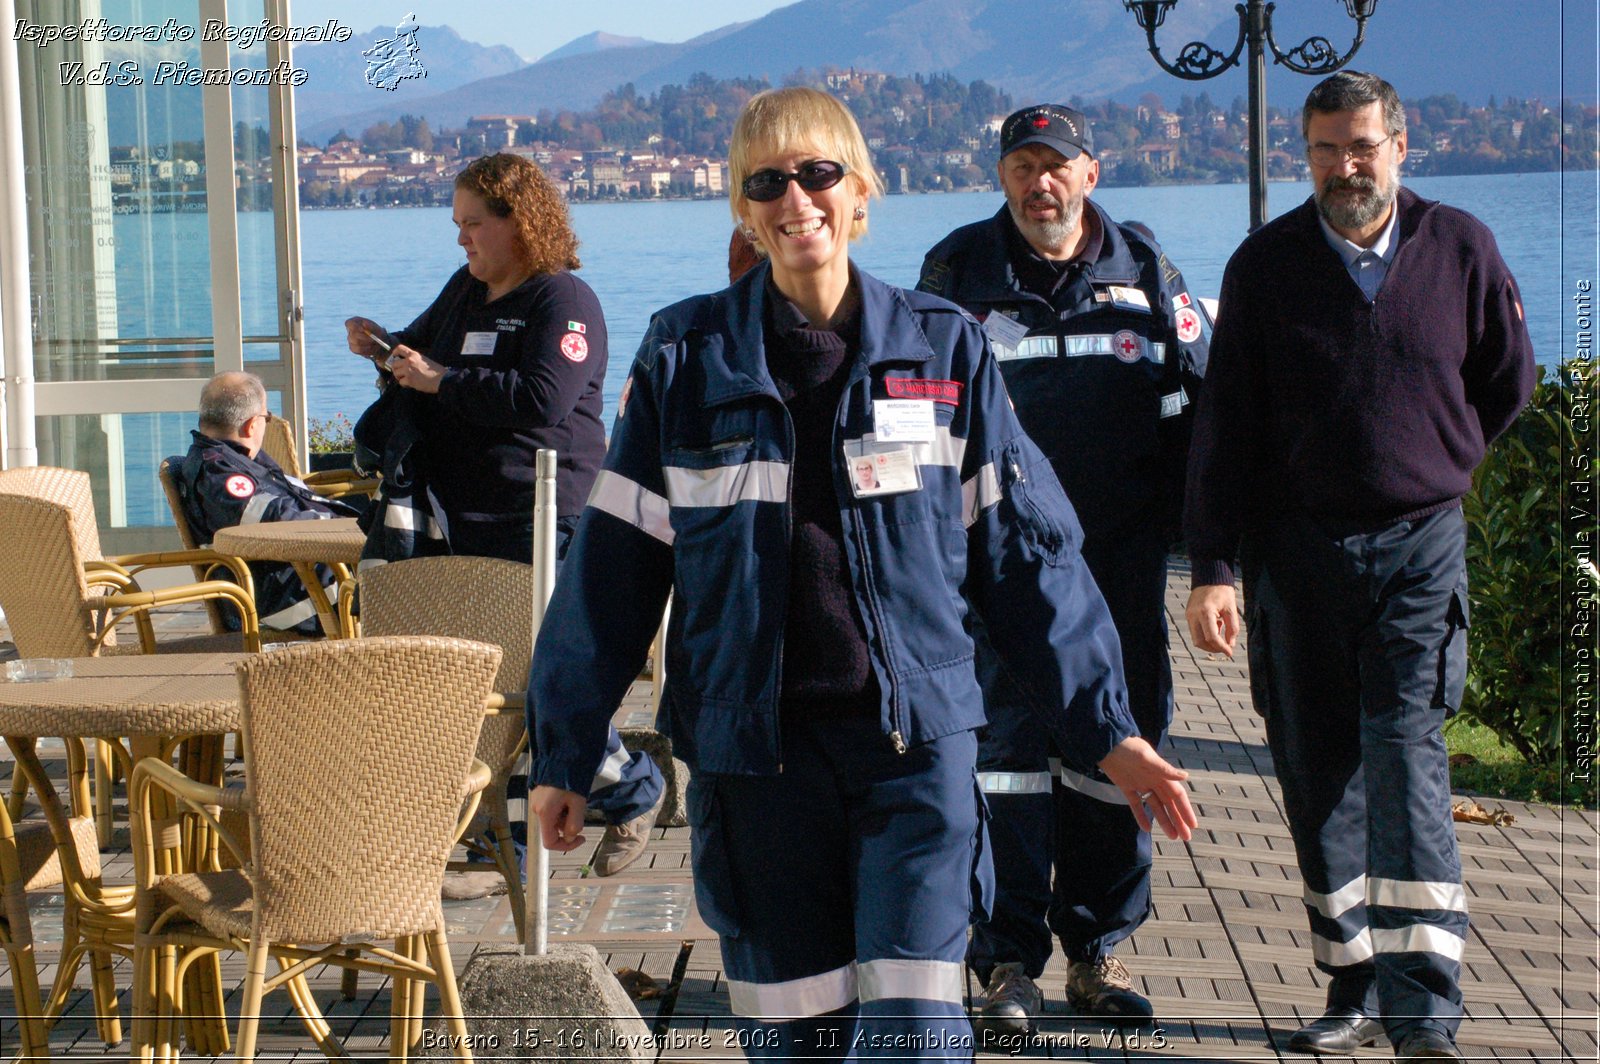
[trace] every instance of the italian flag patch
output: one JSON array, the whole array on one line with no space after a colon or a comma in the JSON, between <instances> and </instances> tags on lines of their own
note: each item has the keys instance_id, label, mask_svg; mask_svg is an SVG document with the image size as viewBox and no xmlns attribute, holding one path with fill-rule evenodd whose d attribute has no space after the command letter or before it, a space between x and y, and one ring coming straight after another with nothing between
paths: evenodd
<instances>
[{"instance_id":1,"label":"italian flag patch","mask_svg":"<svg viewBox=\"0 0 1600 1064\"><path fill-rule=\"evenodd\" d=\"M571 332L582 334L586 333L586 327L584 323L569 320L567 324L567 330Z\"/></svg>"}]
</instances>

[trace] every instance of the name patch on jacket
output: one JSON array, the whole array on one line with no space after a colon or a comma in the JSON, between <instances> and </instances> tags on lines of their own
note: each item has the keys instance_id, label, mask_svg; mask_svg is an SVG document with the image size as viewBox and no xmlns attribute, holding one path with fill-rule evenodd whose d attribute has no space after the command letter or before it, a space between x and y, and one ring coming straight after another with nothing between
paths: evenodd
<instances>
[{"instance_id":1,"label":"name patch on jacket","mask_svg":"<svg viewBox=\"0 0 1600 1064\"><path fill-rule=\"evenodd\" d=\"M951 380L887 377L883 381L888 397L898 399L914 399L927 400L948 405L959 405L963 383Z\"/></svg>"}]
</instances>

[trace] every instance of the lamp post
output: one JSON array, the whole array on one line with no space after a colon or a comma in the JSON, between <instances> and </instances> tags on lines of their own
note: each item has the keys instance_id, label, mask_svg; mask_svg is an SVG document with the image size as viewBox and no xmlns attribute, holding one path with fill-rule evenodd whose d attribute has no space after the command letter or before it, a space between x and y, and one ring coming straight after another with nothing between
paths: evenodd
<instances>
[{"instance_id":1,"label":"lamp post","mask_svg":"<svg viewBox=\"0 0 1600 1064\"><path fill-rule=\"evenodd\" d=\"M1124 4L1146 34L1149 51L1161 68L1179 78L1196 81L1210 79L1239 64L1240 53L1248 47L1248 77L1251 231L1265 223L1267 217L1265 55L1269 48L1275 62L1303 75L1327 75L1340 69L1352 59L1364 41L1365 23L1374 13L1378 0L1342 0L1349 16L1356 21L1355 40L1342 56L1325 37L1314 36L1288 51L1280 50L1272 33L1272 16L1276 4L1259 0L1248 0L1235 6L1239 19L1239 33L1231 52L1226 54L1201 41L1188 42L1171 63L1163 56L1156 41L1156 32L1178 0L1124 0Z\"/></svg>"}]
</instances>

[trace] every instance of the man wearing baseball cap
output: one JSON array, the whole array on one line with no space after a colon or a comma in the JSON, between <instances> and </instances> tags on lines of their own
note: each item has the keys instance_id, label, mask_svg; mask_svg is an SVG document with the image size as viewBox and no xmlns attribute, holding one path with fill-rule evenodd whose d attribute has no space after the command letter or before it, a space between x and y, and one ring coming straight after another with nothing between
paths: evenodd
<instances>
[{"instance_id":1,"label":"man wearing baseball cap","mask_svg":"<svg viewBox=\"0 0 1600 1064\"><path fill-rule=\"evenodd\" d=\"M1087 116L1065 105L1041 104L1013 113L1001 127L998 177L1007 201L994 217L955 229L926 255L918 288L952 299L983 322L1022 425L1050 458L1083 525L1082 552L1108 604L1121 641L1133 714L1145 739L1159 747L1171 722L1172 692L1164 604L1167 553L1178 536L1193 400L1206 364L1208 321L1177 270L1152 239L1115 221L1089 199L1100 175ZM1057 935L1070 965L1066 998L1079 1013L1110 1023L1142 1023L1152 1019L1152 1008L1112 950L1150 915L1151 844L1116 787L1090 766L1061 761L1029 714L995 711L1025 702L980 630L977 659L992 723L980 749L979 778L990 804L997 887L992 919L974 930L968 963L986 986L986 1001L976 1027L987 1044L1028 1031L1043 1002L1037 985Z\"/></svg>"}]
</instances>

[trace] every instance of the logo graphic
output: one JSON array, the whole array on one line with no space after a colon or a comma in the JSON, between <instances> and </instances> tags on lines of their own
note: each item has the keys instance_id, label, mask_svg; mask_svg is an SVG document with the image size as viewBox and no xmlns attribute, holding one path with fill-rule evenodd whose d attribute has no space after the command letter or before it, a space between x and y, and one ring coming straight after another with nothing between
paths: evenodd
<instances>
[{"instance_id":1,"label":"logo graphic","mask_svg":"<svg viewBox=\"0 0 1600 1064\"><path fill-rule=\"evenodd\" d=\"M1130 364L1138 361L1142 355L1142 348L1138 337L1133 331L1124 329L1116 333L1113 338L1113 352L1120 360Z\"/></svg>"},{"instance_id":2,"label":"logo graphic","mask_svg":"<svg viewBox=\"0 0 1600 1064\"><path fill-rule=\"evenodd\" d=\"M372 87L394 91L403 80L427 77L427 71L417 56L420 49L417 40L418 27L415 14L410 13L397 25L394 38L379 41L361 53L369 61L364 79Z\"/></svg>"},{"instance_id":3,"label":"logo graphic","mask_svg":"<svg viewBox=\"0 0 1600 1064\"><path fill-rule=\"evenodd\" d=\"M241 499L248 498L255 493L255 482L249 477L241 474L236 474L227 478L225 482L225 489L229 495Z\"/></svg>"},{"instance_id":4,"label":"logo graphic","mask_svg":"<svg viewBox=\"0 0 1600 1064\"><path fill-rule=\"evenodd\" d=\"M584 336L574 332L569 332L563 336L560 342L560 350L563 356L575 363L582 363L588 356L588 346Z\"/></svg>"},{"instance_id":5,"label":"logo graphic","mask_svg":"<svg viewBox=\"0 0 1600 1064\"><path fill-rule=\"evenodd\" d=\"M1180 307L1175 315L1175 321L1178 336L1181 342L1192 343L1200 337L1202 330L1201 320L1197 312L1190 307Z\"/></svg>"}]
</instances>

